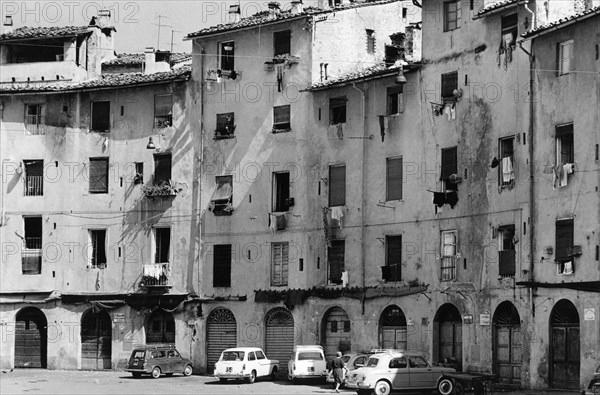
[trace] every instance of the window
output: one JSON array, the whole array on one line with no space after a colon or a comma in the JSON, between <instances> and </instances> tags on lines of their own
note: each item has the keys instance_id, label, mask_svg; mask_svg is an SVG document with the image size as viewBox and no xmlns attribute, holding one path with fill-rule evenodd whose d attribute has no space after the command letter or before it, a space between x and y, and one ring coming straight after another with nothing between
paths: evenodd
<instances>
[{"instance_id":1,"label":"window","mask_svg":"<svg viewBox=\"0 0 600 395\"><path fill-rule=\"evenodd\" d=\"M234 132L236 127L234 123L234 113L227 113L217 114L217 122L215 134L216 139L228 138L232 138L234 136Z\"/></svg>"},{"instance_id":2,"label":"window","mask_svg":"<svg viewBox=\"0 0 600 395\"><path fill-rule=\"evenodd\" d=\"M89 163L89 193L108 193L108 180L109 158L90 158Z\"/></svg>"},{"instance_id":3,"label":"window","mask_svg":"<svg viewBox=\"0 0 600 395\"><path fill-rule=\"evenodd\" d=\"M291 130L290 115L290 105L285 105L281 106L277 106L273 108L273 133L286 132Z\"/></svg>"},{"instance_id":4,"label":"window","mask_svg":"<svg viewBox=\"0 0 600 395\"><path fill-rule=\"evenodd\" d=\"M263 352L261 351L256 351L256 356L258 360L266 359L266 358Z\"/></svg>"},{"instance_id":5,"label":"window","mask_svg":"<svg viewBox=\"0 0 600 395\"><path fill-rule=\"evenodd\" d=\"M346 332L350 332L351 330L351 326L350 321L343 321L343 331Z\"/></svg>"},{"instance_id":6,"label":"window","mask_svg":"<svg viewBox=\"0 0 600 395\"><path fill-rule=\"evenodd\" d=\"M505 16L503 16L501 20L501 41L500 48L505 49L512 48L516 45L516 41L518 30L518 18L516 13Z\"/></svg>"},{"instance_id":7,"label":"window","mask_svg":"<svg viewBox=\"0 0 600 395\"><path fill-rule=\"evenodd\" d=\"M25 125L28 132L34 135L41 135L45 134L44 115L44 106L37 104L30 105L26 105Z\"/></svg>"},{"instance_id":8,"label":"window","mask_svg":"<svg viewBox=\"0 0 600 395\"><path fill-rule=\"evenodd\" d=\"M154 154L154 184L159 186L168 184L171 179L171 170L172 166L171 164L172 156L169 152L164 154Z\"/></svg>"},{"instance_id":9,"label":"window","mask_svg":"<svg viewBox=\"0 0 600 395\"><path fill-rule=\"evenodd\" d=\"M271 277L271 286L288 286L289 248L289 242L281 242L279 243L272 243L272 254Z\"/></svg>"},{"instance_id":10,"label":"window","mask_svg":"<svg viewBox=\"0 0 600 395\"><path fill-rule=\"evenodd\" d=\"M391 360L390 359L389 368L392 369L406 369L408 365L407 366L407 362L406 357L401 357L399 358L395 358Z\"/></svg>"},{"instance_id":11,"label":"window","mask_svg":"<svg viewBox=\"0 0 600 395\"><path fill-rule=\"evenodd\" d=\"M24 160L25 168L25 185L24 196L43 196L43 160Z\"/></svg>"},{"instance_id":12,"label":"window","mask_svg":"<svg viewBox=\"0 0 600 395\"><path fill-rule=\"evenodd\" d=\"M403 89L401 85L397 86L389 87L387 89L387 115L391 115L404 113L404 104Z\"/></svg>"},{"instance_id":13,"label":"window","mask_svg":"<svg viewBox=\"0 0 600 395\"><path fill-rule=\"evenodd\" d=\"M331 321L331 330L329 330L333 333L337 333L338 331L338 321Z\"/></svg>"},{"instance_id":14,"label":"window","mask_svg":"<svg viewBox=\"0 0 600 395\"><path fill-rule=\"evenodd\" d=\"M22 255L22 274L26 275L41 274L42 256L42 216L33 216L31 217L24 217L24 233Z\"/></svg>"},{"instance_id":15,"label":"window","mask_svg":"<svg viewBox=\"0 0 600 395\"><path fill-rule=\"evenodd\" d=\"M567 125L556 126L556 166L561 165L570 164L574 163L574 147L573 124L565 124Z\"/></svg>"},{"instance_id":16,"label":"window","mask_svg":"<svg viewBox=\"0 0 600 395\"><path fill-rule=\"evenodd\" d=\"M216 176L215 179L216 184L216 188L211 200L211 208L215 216L216 215L231 215L233 211L232 205L233 185L233 175L227 175L225 176Z\"/></svg>"},{"instance_id":17,"label":"window","mask_svg":"<svg viewBox=\"0 0 600 395\"><path fill-rule=\"evenodd\" d=\"M273 187L274 193L273 212L284 212L289 211L290 207L290 172L279 172L277 173L273 173Z\"/></svg>"},{"instance_id":18,"label":"window","mask_svg":"<svg viewBox=\"0 0 600 395\"><path fill-rule=\"evenodd\" d=\"M441 236L442 243L441 248L441 281L451 281L456 280L456 264L457 242L457 233L456 229L451 231L442 231Z\"/></svg>"},{"instance_id":19,"label":"window","mask_svg":"<svg viewBox=\"0 0 600 395\"><path fill-rule=\"evenodd\" d=\"M291 52L291 30L286 30L284 31L274 32L273 38L274 40L274 56L290 54Z\"/></svg>"},{"instance_id":20,"label":"window","mask_svg":"<svg viewBox=\"0 0 600 395\"><path fill-rule=\"evenodd\" d=\"M509 225L505 226L498 227L499 251L499 275L502 277L514 277L515 273L515 229L514 225Z\"/></svg>"},{"instance_id":21,"label":"window","mask_svg":"<svg viewBox=\"0 0 600 395\"><path fill-rule=\"evenodd\" d=\"M142 162L136 162L135 165L135 169L134 182L135 184L139 184L144 182L144 163Z\"/></svg>"},{"instance_id":22,"label":"window","mask_svg":"<svg viewBox=\"0 0 600 395\"><path fill-rule=\"evenodd\" d=\"M402 157L396 158L386 158L386 201L401 200L402 198L403 174L402 176L403 163Z\"/></svg>"},{"instance_id":23,"label":"window","mask_svg":"<svg viewBox=\"0 0 600 395\"><path fill-rule=\"evenodd\" d=\"M220 43L220 66L221 70L228 71L234 71L234 41L229 41Z\"/></svg>"},{"instance_id":24,"label":"window","mask_svg":"<svg viewBox=\"0 0 600 395\"><path fill-rule=\"evenodd\" d=\"M98 268L102 269L106 267L107 263L106 254L106 229L101 229L97 230L89 230L89 250L88 250L90 254L89 259L90 266L93 268Z\"/></svg>"},{"instance_id":25,"label":"window","mask_svg":"<svg viewBox=\"0 0 600 395\"><path fill-rule=\"evenodd\" d=\"M561 75L569 74L573 70L574 48L574 40L567 40L569 41L562 42L558 44L558 74Z\"/></svg>"},{"instance_id":26,"label":"window","mask_svg":"<svg viewBox=\"0 0 600 395\"><path fill-rule=\"evenodd\" d=\"M454 90L458 89L458 72L452 72L450 73L446 73L441 75L441 96L443 101L455 101Z\"/></svg>"},{"instance_id":27,"label":"window","mask_svg":"<svg viewBox=\"0 0 600 395\"><path fill-rule=\"evenodd\" d=\"M168 227L164 227L158 228L158 227L154 229L155 241L155 253L154 255L155 263L169 263L170 247L171 229Z\"/></svg>"},{"instance_id":28,"label":"window","mask_svg":"<svg viewBox=\"0 0 600 395\"><path fill-rule=\"evenodd\" d=\"M330 111L330 124L335 125L333 124L346 123L346 104L347 100L346 97L339 97L335 98L331 98L329 101Z\"/></svg>"},{"instance_id":29,"label":"window","mask_svg":"<svg viewBox=\"0 0 600 395\"><path fill-rule=\"evenodd\" d=\"M155 95L154 100L154 128L163 128L167 127L172 126L172 115L173 99L173 95L170 94L166 95Z\"/></svg>"},{"instance_id":30,"label":"window","mask_svg":"<svg viewBox=\"0 0 600 395\"><path fill-rule=\"evenodd\" d=\"M249 352L248 355L248 361L255 361L256 359L256 357L254 352Z\"/></svg>"},{"instance_id":31,"label":"window","mask_svg":"<svg viewBox=\"0 0 600 395\"><path fill-rule=\"evenodd\" d=\"M460 0L450 1L444 2L443 8L444 14L444 32L450 31L454 30L458 28L458 23L461 17L461 4Z\"/></svg>"},{"instance_id":32,"label":"window","mask_svg":"<svg viewBox=\"0 0 600 395\"><path fill-rule=\"evenodd\" d=\"M367 53L372 54L376 53L375 52L375 48L376 42L375 31L370 29L366 29L366 37Z\"/></svg>"},{"instance_id":33,"label":"window","mask_svg":"<svg viewBox=\"0 0 600 395\"><path fill-rule=\"evenodd\" d=\"M499 186L502 188L512 188L515 182L514 175L514 136L499 139L499 148L500 164L498 167L498 176Z\"/></svg>"},{"instance_id":34,"label":"window","mask_svg":"<svg viewBox=\"0 0 600 395\"><path fill-rule=\"evenodd\" d=\"M329 166L329 207L341 206L345 205L346 183L346 165L337 165L335 166Z\"/></svg>"},{"instance_id":35,"label":"window","mask_svg":"<svg viewBox=\"0 0 600 395\"><path fill-rule=\"evenodd\" d=\"M386 236L385 241L386 250L385 265L382 269L383 273L383 280L390 282L401 281L402 278L401 273L402 235L396 236Z\"/></svg>"},{"instance_id":36,"label":"window","mask_svg":"<svg viewBox=\"0 0 600 395\"><path fill-rule=\"evenodd\" d=\"M328 284L342 284L342 274L345 269L344 259L345 259L345 240L333 240L330 247L328 247Z\"/></svg>"},{"instance_id":37,"label":"window","mask_svg":"<svg viewBox=\"0 0 600 395\"><path fill-rule=\"evenodd\" d=\"M91 122L91 130L98 132L106 132L110 131L110 101L93 101L91 108L92 113Z\"/></svg>"},{"instance_id":38,"label":"window","mask_svg":"<svg viewBox=\"0 0 600 395\"><path fill-rule=\"evenodd\" d=\"M421 357L414 356L410 356L412 357L409 357L409 363L411 368L428 368L429 366L427 362Z\"/></svg>"},{"instance_id":39,"label":"window","mask_svg":"<svg viewBox=\"0 0 600 395\"><path fill-rule=\"evenodd\" d=\"M213 260L213 287L231 287L231 247L230 243L225 245L215 245L213 252L214 253Z\"/></svg>"},{"instance_id":40,"label":"window","mask_svg":"<svg viewBox=\"0 0 600 395\"><path fill-rule=\"evenodd\" d=\"M555 257L555 261L557 265L557 274L563 275L567 274L571 274L574 272L573 257L572 251L574 242L574 220L571 218L567 219L556 220L556 239L555 246L556 250Z\"/></svg>"},{"instance_id":41,"label":"window","mask_svg":"<svg viewBox=\"0 0 600 395\"><path fill-rule=\"evenodd\" d=\"M442 149L441 154L441 174L440 179L442 182L442 190L447 191L456 191L457 189L456 178L458 170L457 169L457 147L452 147L448 148Z\"/></svg>"}]
</instances>

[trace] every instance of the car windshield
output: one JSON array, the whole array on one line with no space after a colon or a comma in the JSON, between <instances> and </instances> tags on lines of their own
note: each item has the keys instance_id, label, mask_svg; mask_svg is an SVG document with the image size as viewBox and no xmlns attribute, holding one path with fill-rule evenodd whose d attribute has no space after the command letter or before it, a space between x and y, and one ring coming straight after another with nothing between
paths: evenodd
<instances>
[{"instance_id":1,"label":"car windshield","mask_svg":"<svg viewBox=\"0 0 600 395\"><path fill-rule=\"evenodd\" d=\"M300 352L298 355L298 359L299 361L306 360L323 360L323 356L320 352L314 351L316 352Z\"/></svg>"},{"instance_id":2,"label":"car windshield","mask_svg":"<svg viewBox=\"0 0 600 395\"><path fill-rule=\"evenodd\" d=\"M136 352L135 350L133 357L137 359L143 359L145 355L145 350L137 350Z\"/></svg>"},{"instance_id":3,"label":"car windshield","mask_svg":"<svg viewBox=\"0 0 600 395\"><path fill-rule=\"evenodd\" d=\"M239 361L244 360L245 354L245 352L241 351L226 351L228 352L223 352L221 359L223 361Z\"/></svg>"},{"instance_id":4,"label":"car windshield","mask_svg":"<svg viewBox=\"0 0 600 395\"><path fill-rule=\"evenodd\" d=\"M366 367L376 367L378 365L379 359L380 358L370 357L366 365Z\"/></svg>"}]
</instances>

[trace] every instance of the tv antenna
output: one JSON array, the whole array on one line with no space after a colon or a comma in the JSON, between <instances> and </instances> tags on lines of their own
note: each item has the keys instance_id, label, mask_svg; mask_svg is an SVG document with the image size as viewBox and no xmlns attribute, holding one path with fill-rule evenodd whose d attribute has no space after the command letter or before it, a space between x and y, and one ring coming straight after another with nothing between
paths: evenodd
<instances>
[{"instance_id":1,"label":"tv antenna","mask_svg":"<svg viewBox=\"0 0 600 395\"><path fill-rule=\"evenodd\" d=\"M171 27L173 26L161 24L161 19L164 18L169 18L168 16L160 15L159 13L158 18L158 24L153 24L156 25L158 29L157 36L157 45L156 50L158 51L160 48L160 33L161 27Z\"/></svg>"}]
</instances>

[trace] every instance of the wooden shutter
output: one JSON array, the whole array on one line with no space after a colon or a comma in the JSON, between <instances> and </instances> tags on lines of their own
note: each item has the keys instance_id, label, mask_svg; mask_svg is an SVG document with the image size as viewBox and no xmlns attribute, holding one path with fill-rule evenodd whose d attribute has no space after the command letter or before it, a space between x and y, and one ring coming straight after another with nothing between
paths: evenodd
<instances>
[{"instance_id":1,"label":"wooden shutter","mask_svg":"<svg viewBox=\"0 0 600 395\"><path fill-rule=\"evenodd\" d=\"M274 32L274 56L280 55L289 54L291 53L291 30L284 30L286 31Z\"/></svg>"},{"instance_id":2,"label":"wooden shutter","mask_svg":"<svg viewBox=\"0 0 600 395\"><path fill-rule=\"evenodd\" d=\"M231 244L226 245L215 245L213 252L213 287L231 287Z\"/></svg>"},{"instance_id":3,"label":"wooden shutter","mask_svg":"<svg viewBox=\"0 0 600 395\"><path fill-rule=\"evenodd\" d=\"M340 284L342 283L341 275L344 270L345 248L345 240L332 240L332 246L328 248L329 272L329 283Z\"/></svg>"},{"instance_id":4,"label":"wooden shutter","mask_svg":"<svg viewBox=\"0 0 600 395\"><path fill-rule=\"evenodd\" d=\"M155 168L154 181L155 184L159 185L164 182L167 182L171 180L171 154L162 154L158 155L154 155Z\"/></svg>"},{"instance_id":5,"label":"wooden shutter","mask_svg":"<svg viewBox=\"0 0 600 395\"><path fill-rule=\"evenodd\" d=\"M574 232L573 225L574 227L573 219L569 219L565 220L556 220L556 251L555 256L557 260L567 260L569 257L569 250L572 246L574 237L573 232Z\"/></svg>"},{"instance_id":6,"label":"wooden shutter","mask_svg":"<svg viewBox=\"0 0 600 395\"><path fill-rule=\"evenodd\" d=\"M94 193L108 193L108 173L109 165L108 158L90 158L89 167L89 192Z\"/></svg>"},{"instance_id":7,"label":"wooden shutter","mask_svg":"<svg viewBox=\"0 0 600 395\"><path fill-rule=\"evenodd\" d=\"M329 207L340 206L345 205L346 181L346 168L345 164L340 166L330 166L329 171Z\"/></svg>"},{"instance_id":8,"label":"wooden shutter","mask_svg":"<svg viewBox=\"0 0 600 395\"><path fill-rule=\"evenodd\" d=\"M272 252L272 262L271 285L274 286L287 286L288 282L289 252L289 243L286 242L282 243L273 243Z\"/></svg>"},{"instance_id":9,"label":"wooden shutter","mask_svg":"<svg viewBox=\"0 0 600 395\"><path fill-rule=\"evenodd\" d=\"M386 161L386 189L387 193L386 200L389 201L394 200L398 200L402 199L402 186L403 182L402 175L402 169L403 165L402 158L388 158Z\"/></svg>"},{"instance_id":10,"label":"wooden shutter","mask_svg":"<svg viewBox=\"0 0 600 395\"><path fill-rule=\"evenodd\" d=\"M106 131L110 130L110 101L96 101L92 103L92 120L91 129L95 131Z\"/></svg>"},{"instance_id":11,"label":"wooden shutter","mask_svg":"<svg viewBox=\"0 0 600 395\"><path fill-rule=\"evenodd\" d=\"M441 173L440 180L448 180L451 174L457 174L457 147L452 147L450 148L442 149L441 155L442 157L441 162Z\"/></svg>"}]
</instances>

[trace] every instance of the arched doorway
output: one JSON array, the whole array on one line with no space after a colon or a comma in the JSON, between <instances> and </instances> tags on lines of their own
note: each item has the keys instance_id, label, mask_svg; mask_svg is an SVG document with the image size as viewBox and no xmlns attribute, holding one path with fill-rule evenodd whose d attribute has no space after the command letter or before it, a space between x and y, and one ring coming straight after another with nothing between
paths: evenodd
<instances>
[{"instance_id":1,"label":"arched doorway","mask_svg":"<svg viewBox=\"0 0 600 395\"><path fill-rule=\"evenodd\" d=\"M439 307L434 318L433 333L434 346L433 361L437 362L450 364L458 370L462 370L462 320L461 315L457 307L449 302Z\"/></svg>"},{"instance_id":2,"label":"arched doorway","mask_svg":"<svg viewBox=\"0 0 600 395\"><path fill-rule=\"evenodd\" d=\"M406 318L402 310L397 305L390 305L384 309L379 320L379 346L384 349L398 349L407 350L407 325Z\"/></svg>"},{"instance_id":3,"label":"arched doorway","mask_svg":"<svg viewBox=\"0 0 600 395\"><path fill-rule=\"evenodd\" d=\"M279 307L271 310L267 313L265 320L265 326L266 330L265 339L265 351L267 356L271 359L280 360L279 366L282 372L287 372L287 363L293 351L294 345L294 321L292 315L287 309Z\"/></svg>"},{"instance_id":4,"label":"arched doorway","mask_svg":"<svg viewBox=\"0 0 600 395\"><path fill-rule=\"evenodd\" d=\"M166 343L175 344L175 322L172 314L161 310L156 310L149 316L146 334L146 344L159 343Z\"/></svg>"},{"instance_id":5,"label":"arched doorway","mask_svg":"<svg viewBox=\"0 0 600 395\"><path fill-rule=\"evenodd\" d=\"M337 351L345 352L351 350L351 323L348 315L345 310L339 307L332 307L326 312L322 321L322 343L324 347L325 355L328 360L334 357Z\"/></svg>"},{"instance_id":6,"label":"arched doorway","mask_svg":"<svg viewBox=\"0 0 600 395\"><path fill-rule=\"evenodd\" d=\"M579 315L577 310L573 303L566 299L562 299L555 304L550 317L550 369L551 387L558 389L579 389L580 373L580 326Z\"/></svg>"},{"instance_id":7,"label":"arched doorway","mask_svg":"<svg viewBox=\"0 0 600 395\"><path fill-rule=\"evenodd\" d=\"M237 325L235 317L229 309L223 308L215 308L209 315L207 319L207 371L211 374L214 370L215 364L218 360L223 350L237 346Z\"/></svg>"},{"instance_id":8,"label":"arched doorway","mask_svg":"<svg viewBox=\"0 0 600 395\"><path fill-rule=\"evenodd\" d=\"M81 343L82 357L81 368L85 370L92 370L111 369L112 325L110 315L105 311L93 311L93 309L89 309L82 315L81 324Z\"/></svg>"},{"instance_id":9,"label":"arched doorway","mask_svg":"<svg viewBox=\"0 0 600 395\"><path fill-rule=\"evenodd\" d=\"M47 319L42 311L34 307L26 307L19 311L16 316L15 331L15 359L14 366L17 368L47 368Z\"/></svg>"},{"instance_id":10,"label":"arched doorway","mask_svg":"<svg viewBox=\"0 0 600 395\"><path fill-rule=\"evenodd\" d=\"M504 301L497 307L493 316L493 372L498 375L499 383L520 386L521 382L522 346L520 324L520 316L515 306L510 301Z\"/></svg>"}]
</instances>

